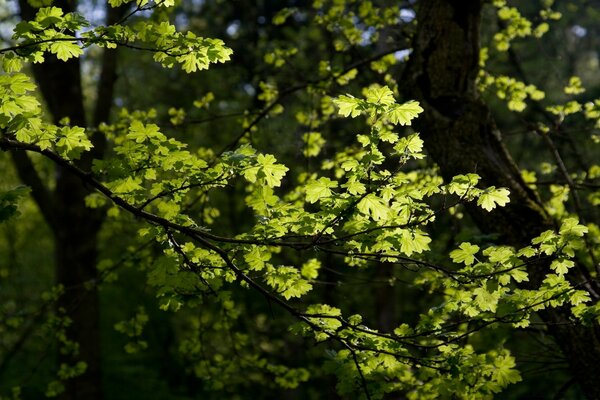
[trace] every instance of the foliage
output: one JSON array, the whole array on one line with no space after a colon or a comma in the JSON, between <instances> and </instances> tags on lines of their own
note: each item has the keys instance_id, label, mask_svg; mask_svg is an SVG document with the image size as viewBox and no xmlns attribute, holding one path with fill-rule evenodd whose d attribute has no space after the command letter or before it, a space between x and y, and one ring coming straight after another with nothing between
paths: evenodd
<instances>
[{"instance_id":1,"label":"foliage","mask_svg":"<svg viewBox=\"0 0 600 400\"><path fill-rule=\"evenodd\" d=\"M180 317L178 352L191 374L206 381L205 390L225 392L254 384L293 390L324 374L335 374L340 395L377 399L398 391L410 399L445 398L489 398L522 379L515 358L503 339L495 342L480 339L498 327L524 329L536 323L536 312L566 306L576 324L598 323L600 311L584 284L568 278L579 263L590 269L599 255L600 229L586 218L581 202L597 207L599 167L564 175L564 183L553 183L542 195L557 227L532 238L528 246L517 248L469 232L446 247L436 235L439 220L468 225L462 218L462 210L478 207L492 214L512 202L509 188L483 185L477 171L444 179L426 154L422 137L410 127L424 110L416 100L403 99L398 83L389 73L397 60L381 54L368 63L381 79L353 84L358 66L343 67L322 59L316 79L291 87L274 78L258 83L259 113L242 115L240 135L223 149L200 145L177 132L185 129L191 113L210 104L214 95L205 94L187 109L172 107L168 112L119 110L110 123L91 128L71 125L67 119L55 125L45 113L27 64L78 58L95 47L148 52L162 68L178 67L191 74L230 60L233 51L222 41L179 30L171 20L176 1L133 2L126 17L112 26L93 26L84 16L52 6L39 8L34 19L15 25L12 46L1 49L4 74L0 78L0 147L4 150L25 150L45 157L95 190L86 199L87 207L106 211L110 224L137 231L132 248L152 247L147 253L131 251L164 312ZM423 307L412 321L395 316L394 328L386 329L373 322L374 311L325 297L318 287L334 264L359 277L374 269L407 269L411 287L428 294L433 306ZM273 24L281 27L300 14L333 36L333 47L337 53L376 42L386 28L399 24L400 6L380 7L370 2L315 1L311 12L287 7L274 15ZM531 83L482 69L478 79L481 92L493 89L509 110L524 113L528 107L540 107L559 123L577 117L593 126L600 123L597 101L584 103L573 97L585 92L580 78L573 76L565 84L563 101L541 106L546 94ZM300 163L288 162L290 154L262 152L256 128L261 119L290 117L282 98L304 89L317 101L307 113L290 106L300 127L303 157L321 166L305 169ZM265 301L282 311L297 344L321 343L319 363L295 365L276 353L285 353L285 343L267 333L268 322L257 323L257 340L243 322L244 317L262 319L253 302ZM546 6L536 27L516 9L496 0L497 17L505 26L492 37L496 52L509 52L516 40L544 35L559 14ZM125 352L141 353L149 346L145 335L153 315L142 306L113 326L126 338ZM215 222L228 211L220 204L232 188L237 188L235 200L247 219L228 230ZM63 349L77 355L77 346L63 334L69 322L59 311L44 323ZM85 372L86 364L60 365L56 378L49 382L45 395L56 396L63 390L63 382ZM27 192L19 187L0 193L0 222L16 217L17 203ZM94 149L93 134L98 131L109 141L110 153L87 170L78 162ZM272 70L283 69L299 49L275 46L263 59ZM532 264L548 263L539 287L528 285ZM327 123L353 127L342 139L328 136ZM98 268L107 281L120 262L109 260ZM554 127L540 121L532 130L547 138ZM577 185L595 185L585 200L577 197ZM481 66L486 65L491 48L481 53ZM540 184L533 172L527 180L531 187ZM108 1L112 8L132 2ZM224 336L231 337L231 348L222 343Z\"/></svg>"}]
</instances>

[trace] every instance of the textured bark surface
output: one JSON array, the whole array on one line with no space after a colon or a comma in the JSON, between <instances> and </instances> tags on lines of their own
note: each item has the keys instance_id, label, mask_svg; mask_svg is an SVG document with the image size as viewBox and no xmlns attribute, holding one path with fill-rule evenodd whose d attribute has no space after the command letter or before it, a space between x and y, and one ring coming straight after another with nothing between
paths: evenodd
<instances>
[{"instance_id":1,"label":"textured bark surface","mask_svg":"<svg viewBox=\"0 0 600 400\"><path fill-rule=\"evenodd\" d=\"M430 157L440 166L442 175L447 180L458 174L477 173L482 177L481 186L502 186L510 189L510 205L488 212L472 206L468 211L482 232L500 234L502 243L520 247L530 244L530 240L545 230L553 228L553 223L544 210L536 194L525 185L516 166L502 142L500 134L489 109L479 98L475 84L478 68L479 46L479 32L483 0L421 0L417 16L418 25L409 62L401 80L407 95L420 101L425 110L417 120L416 127L420 132ZM599 327L585 327L573 322L567 310L553 309L540 314L568 361L574 377L588 398L600 399L600 342ZM531 284L536 287L548 270L547 264L536 264L529 269Z\"/></svg>"}]
</instances>

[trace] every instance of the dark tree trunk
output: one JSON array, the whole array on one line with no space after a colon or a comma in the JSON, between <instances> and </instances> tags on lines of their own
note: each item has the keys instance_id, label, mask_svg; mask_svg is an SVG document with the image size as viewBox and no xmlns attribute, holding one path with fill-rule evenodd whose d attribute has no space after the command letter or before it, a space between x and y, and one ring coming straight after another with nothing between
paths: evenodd
<instances>
[{"instance_id":1,"label":"dark tree trunk","mask_svg":"<svg viewBox=\"0 0 600 400\"><path fill-rule=\"evenodd\" d=\"M102 400L101 359L98 294L97 285L97 237L100 226L101 218L85 206L84 199L89 192L75 176L64 174L57 179L55 195L56 203L61 205L56 211L60 221L55 228L55 249L56 281L65 288L58 305L63 308L72 322L67 329L67 337L79 344L79 353L73 357L69 355L62 357L61 362L67 362L71 365L80 360L86 362L87 368L84 375L65 381L66 389L62 397L66 400L87 399Z\"/></svg>"},{"instance_id":2,"label":"dark tree trunk","mask_svg":"<svg viewBox=\"0 0 600 400\"><path fill-rule=\"evenodd\" d=\"M90 400L102 400L101 357L97 279L97 248L98 234L103 218L102 211L88 209L85 204L85 198L91 191L76 177L58 167L55 172L55 191L50 191L39 177L27 155L22 152L13 152L13 159L20 177L26 185L31 186L33 196L41 211L54 233L55 267L56 283L64 286L64 293L57 304L71 321L67 329L67 337L78 344L78 355L60 354L58 362L72 365L79 360L85 362L87 368L83 374L65 382L65 391L60 397L67 400L85 399ZM45 63L33 65L33 72L42 94L55 123L68 116L72 125L87 127L81 80L80 63L78 58L63 62L47 54ZM93 115L93 124L107 121L112 104L114 85L116 78L116 54L114 50L107 50L103 53L97 103ZM97 132L92 138L94 149L77 162L79 168L90 169L92 158L102 158L105 147L105 138ZM27 0L19 0L21 18L27 20L33 19L37 10L30 6ZM62 9L65 13L75 11L77 7L77 0L55 0L52 5ZM116 23L124 14L126 7L108 8L107 23Z\"/></svg>"},{"instance_id":3,"label":"dark tree trunk","mask_svg":"<svg viewBox=\"0 0 600 400\"><path fill-rule=\"evenodd\" d=\"M418 27L413 44L413 51L401 80L408 95L420 101L425 110L418 120L416 127L420 131L429 154L440 167L445 180L457 174L476 173L482 176L482 186L502 186L510 189L510 204L490 213L473 206L468 210L481 231L500 233L503 243L519 247L529 245L531 239L545 230L553 228L553 223L543 208L537 195L525 185L514 162L504 146L490 110L479 98L475 84L478 69L480 20L484 0L421 0L417 16ZM600 342L599 326L587 327L572 322L566 309L552 309L540 313L550 332L568 360L573 376L589 399L600 399ZM532 288L537 286L548 270L547 264L537 264L529 269ZM572 278L580 282L590 277L581 265L578 274ZM588 284L592 297L596 297L596 292Z\"/></svg>"}]
</instances>

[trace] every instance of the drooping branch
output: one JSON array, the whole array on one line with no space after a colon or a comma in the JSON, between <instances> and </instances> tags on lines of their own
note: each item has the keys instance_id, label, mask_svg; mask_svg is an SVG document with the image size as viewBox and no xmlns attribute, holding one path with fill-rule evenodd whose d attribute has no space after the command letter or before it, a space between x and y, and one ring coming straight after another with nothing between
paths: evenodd
<instances>
[{"instance_id":1,"label":"drooping branch","mask_svg":"<svg viewBox=\"0 0 600 400\"><path fill-rule=\"evenodd\" d=\"M443 337L441 344L421 345L417 342L406 342L407 337L400 337L396 335L380 333L355 326L337 316L323 316L305 313L300 311L260 284L245 271L237 266L228 249L213 243L217 240L229 243L237 243L237 239L225 240L201 230L187 226L178 225L158 216L143 211L117 196L88 173L82 170L71 162L48 150L43 150L36 146L20 143L7 138L0 138L0 146L33 151L42 154L50 159L82 181L98 190L120 207L152 224L162 227L168 232L172 229L183 235L188 237L204 248L210 250L219 255L229 269L242 281L262 295L270 302L276 303L294 317L308 325L313 331L324 333L332 342L336 342L347 349L352 357L366 397L370 396L367 379L363 373L359 357L360 352L372 352L391 355L409 365L416 365L446 372L443 359L414 356L408 353L387 350L354 343L341 333L327 329L314 322L313 318L333 318L339 320L344 328L351 329L368 335L384 337L410 348L433 349L440 347L444 343L451 343L459 341L492 324L505 322L514 323L516 318L524 318L518 313L548 302L553 299L542 298L539 302L527 305L517 312L491 317L485 317L478 321L474 318L472 322L478 322L468 330L456 336ZM184 261L193 271L197 269L179 246L173 235L168 234L171 242ZM415 337L425 337L430 333L418 332ZM557 297L563 296L567 291L555 295ZM568 288L569 292L576 288ZM424 359L430 362L425 364Z\"/></svg>"}]
</instances>

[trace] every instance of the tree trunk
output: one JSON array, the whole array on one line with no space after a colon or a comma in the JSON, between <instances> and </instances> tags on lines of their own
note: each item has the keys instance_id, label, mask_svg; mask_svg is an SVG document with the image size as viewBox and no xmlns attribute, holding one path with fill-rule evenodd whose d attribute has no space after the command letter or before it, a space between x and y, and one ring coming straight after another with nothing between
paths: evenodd
<instances>
[{"instance_id":1,"label":"tree trunk","mask_svg":"<svg viewBox=\"0 0 600 400\"><path fill-rule=\"evenodd\" d=\"M63 308L72 322L67 329L67 338L78 343L79 351L74 357L69 355L61 357L60 361L72 365L78 361L84 361L87 367L84 375L65 381L66 389L62 397L66 400L87 399L102 400L101 359L98 294L97 285L97 237L100 225L100 219L93 216L85 206L82 195L85 195L85 190L76 177L65 176L57 181L56 197L57 203L63 205L57 212L60 216L60 224L56 227L55 248L56 282L64 286L64 292L59 301L58 306Z\"/></svg>"},{"instance_id":2,"label":"tree trunk","mask_svg":"<svg viewBox=\"0 0 600 400\"><path fill-rule=\"evenodd\" d=\"M22 152L13 152L13 159L21 180L32 188L32 194L41 211L54 233L55 265L55 281L64 287L64 293L58 301L58 306L72 322L67 329L67 338L78 344L78 355L59 354L59 362L71 365L79 361L85 362L87 368L83 374L64 382L65 390L61 398L67 400L102 400L101 357L97 279L97 254L98 234L103 218L103 211L87 209L84 199L91 191L76 177L57 166L54 191L50 191L40 179L27 155ZM47 60L43 64L33 64L33 72L42 94L55 123L67 116L70 120L71 125L87 126L81 82L80 62L78 58L63 62L50 55L46 55ZM92 121L96 125L107 120L111 109L116 75L116 54L114 50L104 50L97 99ZM80 168L89 169L93 158L102 158L105 147L105 138L101 133L92 135L93 150L82 157L77 163ZM32 20L37 10L29 5L28 0L19 0L20 12L22 20ZM116 8L107 7L107 24L115 23L125 14L126 6ZM77 7L77 0L55 0L52 5L62 9L65 13L75 11Z\"/></svg>"},{"instance_id":3,"label":"tree trunk","mask_svg":"<svg viewBox=\"0 0 600 400\"><path fill-rule=\"evenodd\" d=\"M481 186L502 186L510 189L510 204L489 213L477 207L468 207L470 215L484 233L500 233L502 243L522 247L530 244L530 240L545 230L553 228L554 224L545 211L537 195L525 185L516 166L504 145L489 108L479 98L475 83L479 65L479 31L483 0L421 0L417 14L418 26L413 45L413 51L401 80L406 94L420 101L425 110L416 123L431 157L439 166L446 181L457 174L476 173L482 177ZM568 360L573 375L589 399L600 399L600 373L597 367L600 363L600 335L598 326L588 327L573 323L567 309L551 309L540 313L550 332ZM537 264L529 269L531 287L537 287L549 269L547 264ZM586 280L587 272L580 265L578 281ZM592 298L597 295L591 289Z\"/></svg>"}]
</instances>

